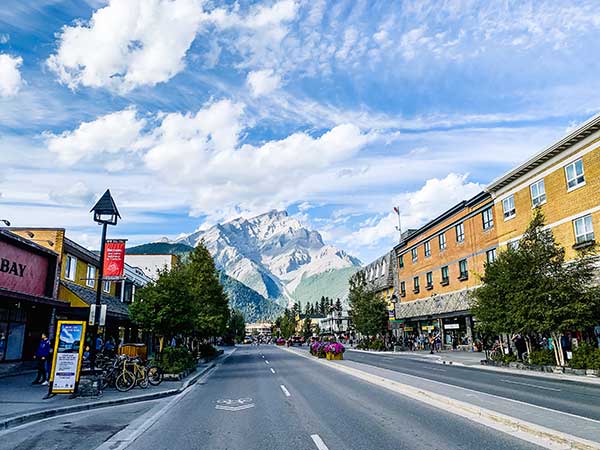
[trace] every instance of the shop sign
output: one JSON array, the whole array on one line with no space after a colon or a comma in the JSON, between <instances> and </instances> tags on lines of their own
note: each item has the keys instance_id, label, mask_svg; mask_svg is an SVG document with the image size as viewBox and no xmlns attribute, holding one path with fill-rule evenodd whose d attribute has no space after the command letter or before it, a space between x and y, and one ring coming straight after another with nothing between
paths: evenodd
<instances>
[{"instance_id":1,"label":"shop sign","mask_svg":"<svg viewBox=\"0 0 600 450\"><path fill-rule=\"evenodd\" d=\"M413 327L409 326L405 326L404 329L404 331L409 332L413 331Z\"/></svg>"},{"instance_id":2,"label":"shop sign","mask_svg":"<svg viewBox=\"0 0 600 450\"><path fill-rule=\"evenodd\" d=\"M82 360L86 325L85 321L59 321L57 327L56 340L54 348L54 352L52 368L50 376L49 394L66 393L73 393L76 389L79 378Z\"/></svg>"},{"instance_id":3,"label":"shop sign","mask_svg":"<svg viewBox=\"0 0 600 450\"><path fill-rule=\"evenodd\" d=\"M446 329L459 329L460 327L458 323L453 323L451 324L445 324L444 327Z\"/></svg>"},{"instance_id":4,"label":"shop sign","mask_svg":"<svg viewBox=\"0 0 600 450\"><path fill-rule=\"evenodd\" d=\"M422 326L422 330L425 331L433 331L435 327L432 325L428 325L430 326Z\"/></svg>"},{"instance_id":5,"label":"shop sign","mask_svg":"<svg viewBox=\"0 0 600 450\"><path fill-rule=\"evenodd\" d=\"M126 240L107 240L105 246L105 251L103 267L103 279L115 279L122 278L123 276L125 257L125 248Z\"/></svg>"},{"instance_id":6,"label":"shop sign","mask_svg":"<svg viewBox=\"0 0 600 450\"><path fill-rule=\"evenodd\" d=\"M0 287L12 291L24 293L37 296L45 296L48 271L48 259L45 257L12 245L8 242L0 241Z\"/></svg>"}]
</instances>

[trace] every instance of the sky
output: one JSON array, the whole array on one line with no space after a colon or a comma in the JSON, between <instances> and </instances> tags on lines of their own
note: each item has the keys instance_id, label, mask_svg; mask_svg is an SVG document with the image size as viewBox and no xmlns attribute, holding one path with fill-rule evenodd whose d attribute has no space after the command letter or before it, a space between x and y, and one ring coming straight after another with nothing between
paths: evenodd
<instances>
[{"instance_id":1,"label":"sky","mask_svg":"<svg viewBox=\"0 0 600 450\"><path fill-rule=\"evenodd\" d=\"M89 212L96 199L109 187L123 217L108 237L128 239L131 245L180 236L237 217L250 217L274 209L285 209L307 226L321 232L325 240L368 262L389 250L398 241L397 218L392 209L398 205L403 229L418 227L460 201L476 194L494 179L553 143L600 109L600 12L595 1L508 0L487 2L464 0L361 1L287 0L262 1L176 0L4 0L0 13L0 217L17 226L65 227L69 236L87 247L97 248L100 232Z\"/></svg>"}]
</instances>

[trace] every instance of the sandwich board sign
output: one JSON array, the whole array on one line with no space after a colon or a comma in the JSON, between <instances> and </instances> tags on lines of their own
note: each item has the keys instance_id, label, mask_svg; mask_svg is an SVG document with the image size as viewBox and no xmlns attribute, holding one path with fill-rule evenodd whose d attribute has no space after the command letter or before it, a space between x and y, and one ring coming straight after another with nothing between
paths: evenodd
<instances>
[{"instance_id":1,"label":"sandwich board sign","mask_svg":"<svg viewBox=\"0 0 600 450\"><path fill-rule=\"evenodd\" d=\"M50 374L49 395L60 394L73 394L77 389L81 367L85 342L85 337L86 321L58 321L51 372Z\"/></svg>"}]
</instances>

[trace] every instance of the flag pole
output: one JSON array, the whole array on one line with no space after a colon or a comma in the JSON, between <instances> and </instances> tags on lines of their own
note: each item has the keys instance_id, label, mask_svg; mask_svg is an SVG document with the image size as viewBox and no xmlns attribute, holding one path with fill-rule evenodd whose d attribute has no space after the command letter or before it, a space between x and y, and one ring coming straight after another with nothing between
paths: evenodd
<instances>
[{"instance_id":1,"label":"flag pole","mask_svg":"<svg viewBox=\"0 0 600 450\"><path fill-rule=\"evenodd\" d=\"M398 224L396 228L399 233L399 242L403 241L402 240L402 232L401 219L399 206L396 206L393 208L398 218Z\"/></svg>"}]
</instances>

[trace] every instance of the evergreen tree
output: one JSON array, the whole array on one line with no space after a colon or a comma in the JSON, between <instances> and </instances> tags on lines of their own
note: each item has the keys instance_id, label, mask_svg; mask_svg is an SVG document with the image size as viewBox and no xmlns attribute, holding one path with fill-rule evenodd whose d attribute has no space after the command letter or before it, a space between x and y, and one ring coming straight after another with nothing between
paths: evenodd
<instances>
[{"instance_id":1,"label":"evergreen tree","mask_svg":"<svg viewBox=\"0 0 600 450\"><path fill-rule=\"evenodd\" d=\"M350 316L355 329L361 334L369 338L385 332L387 328L388 317L387 306L386 302L372 291L368 290L366 280L362 272L357 272L350 280L350 285L349 294Z\"/></svg>"},{"instance_id":2,"label":"evergreen tree","mask_svg":"<svg viewBox=\"0 0 600 450\"><path fill-rule=\"evenodd\" d=\"M341 313L342 311L342 304L340 299L338 298L335 303L335 305L334 307L336 312Z\"/></svg>"},{"instance_id":3,"label":"evergreen tree","mask_svg":"<svg viewBox=\"0 0 600 450\"><path fill-rule=\"evenodd\" d=\"M309 339L312 335L312 322L310 318L307 316L304 320L302 327L302 335L305 339Z\"/></svg>"},{"instance_id":4,"label":"evergreen tree","mask_svg":"<svg viewBox=\"0 0 600 450\"><path fill-rule=\"evenodd\" d=\"M326 308L327 300L323 295L320 300L319 307L319 312L321 315L325 315L326 313Z\"/></svg>"},{"instance_id":5,"label":"evergreen tree","mask_svg":"<svg viewBox=\"0 0 600 450\"><path fill-rule=\"evenodd\" d=\"M245 328L246 324L244 316L242 312L235 309L231 312L227 327L229 335L233 337L238 343L243 341L245 336Z\"/></svg>"}]
</instances>

